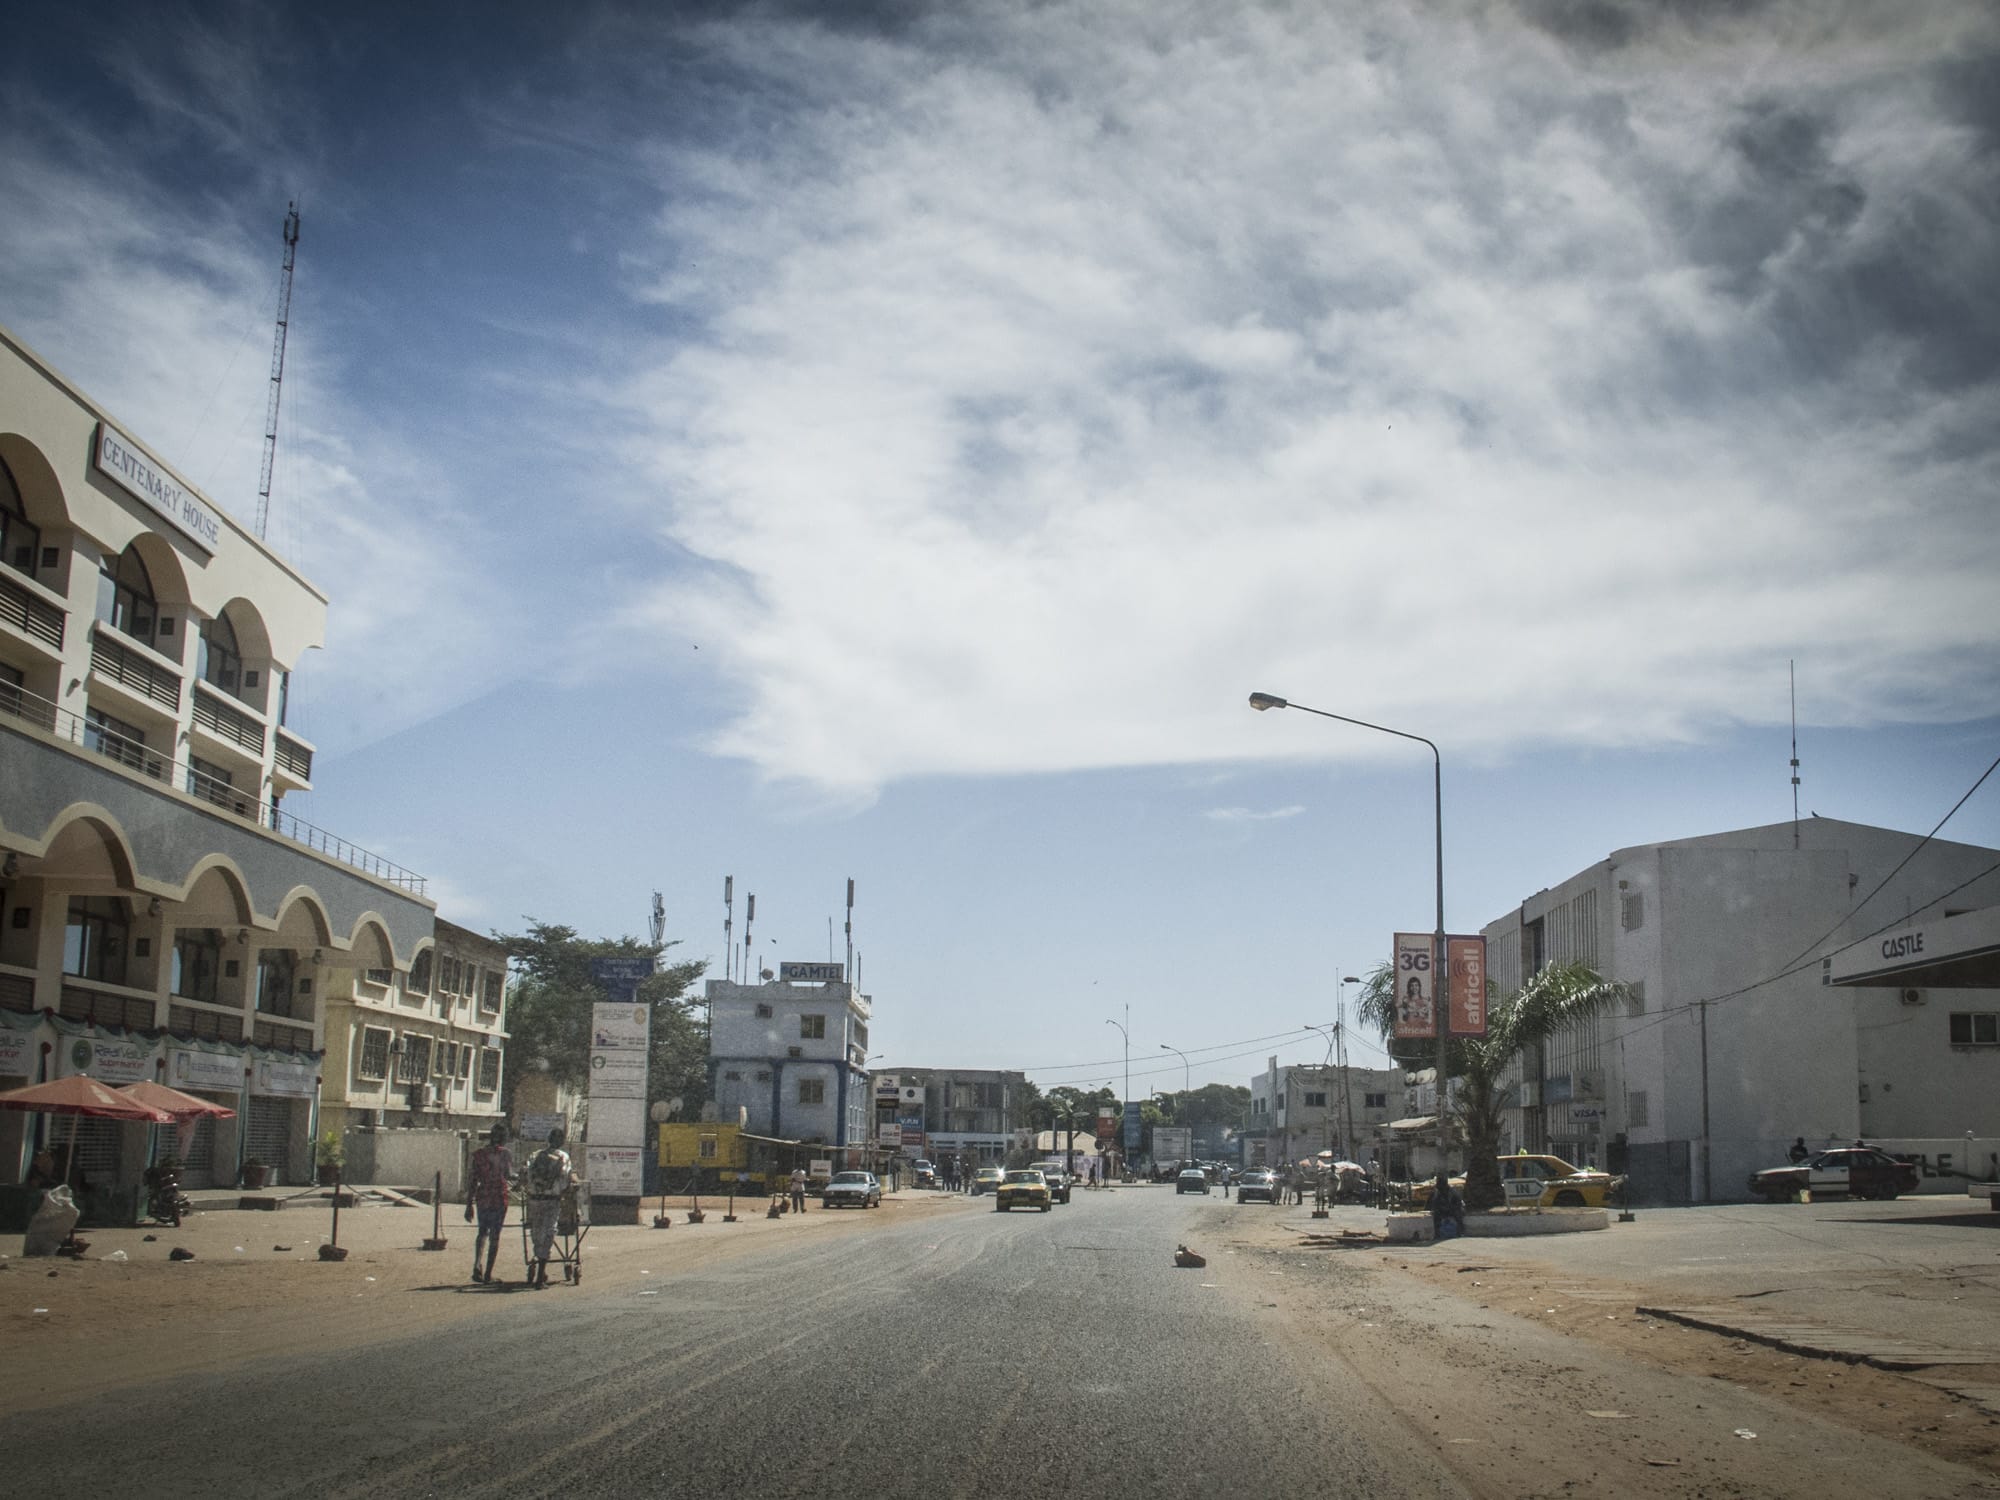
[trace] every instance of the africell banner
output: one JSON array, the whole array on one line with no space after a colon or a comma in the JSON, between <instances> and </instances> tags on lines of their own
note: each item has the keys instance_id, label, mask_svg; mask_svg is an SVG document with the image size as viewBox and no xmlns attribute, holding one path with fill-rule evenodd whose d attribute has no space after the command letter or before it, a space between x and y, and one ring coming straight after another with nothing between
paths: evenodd
<instances>
[{"instance_id":1,"label":"africell banner","mask_svg":"<svg viewBox=\"0 0 2000 1500\"><path fill-rule=\"evenodd\" d=\"M1449 980L1450 1027L1452 1035L1477 1037L1486 1035L1486 989L1487 983L1486 946L1484 936L1453 936L1446 939Z\"/></svg>"},{"instance_id":2,"label":"africell banner","mask_svg":"<svg viewBox=\"0 0 2000 1500\"><path fill-rule=\"evenodd\" d=\"M1434 938L1430 933L1399 933L1394 936L1395 955L1394 966L1395 994L1393 1036L1398 1039L1434 1039L1438 1034L1433 963Z\"/></svg>"}]
</instances>

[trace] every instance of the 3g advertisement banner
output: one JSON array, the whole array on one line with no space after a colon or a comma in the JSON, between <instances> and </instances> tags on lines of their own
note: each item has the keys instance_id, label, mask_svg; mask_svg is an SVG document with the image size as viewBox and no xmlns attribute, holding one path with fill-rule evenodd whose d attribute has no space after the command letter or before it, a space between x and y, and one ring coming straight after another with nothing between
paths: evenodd
<instances>
[{"instance_id":1,"label":"3g advertisement banner","mask_svg":"<svg viewBox=\"0 0 2000 1500\"><path fill-rule=\"evenodd\" d=\"M1438 1033L1432 934L1397 932L1394 937L1395 955L1394 963L1395 1001L1393 1034L1396 1039L1434 1039Z\"/></svg>"}]
</instances>

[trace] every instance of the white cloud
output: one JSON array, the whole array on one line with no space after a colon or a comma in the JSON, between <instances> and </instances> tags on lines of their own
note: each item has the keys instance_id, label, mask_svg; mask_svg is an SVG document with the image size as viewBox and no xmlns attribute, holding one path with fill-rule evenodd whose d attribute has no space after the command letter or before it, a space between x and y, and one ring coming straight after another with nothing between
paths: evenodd
<instances>
[{"instance_id":1,"label":"white cloud","mask_svg":"<svg viewBox=\"0 0 2000 1500\"><path fill-rule=\"evenodd\" d=\"M1993 494L1993 383L1926 384L1911 363L1937 343L1937 322L1902 325L1870 268L1895 269L1897 225L1934 203L1971 242L1956 261L1993 269L1994 212L1955 123L1911 79L1994 31L1967 8L1946 27L1823 27L1795 9L1758 28L1664 33L1593 52L1482 11L1445 19L1338 6L1256 11L1099 6L966 7L890 41L761 23L706 35L783 106L742 149L663 147L660 269L646 293L698 322L703 335L662 349L624 394L649 429L642 460L670 478L650 510L667 537L718 565L712 583L664 582L634 617L711 644L742 697L714 744L778 776L863 788L906 774L1047 769L1382 748L1363 736L1275 734L1241 706L1253 685L1439 736L1481 755L1554 741L1608 744L1683 739L1740 719L1783 719L1785 661L1796 656L1822 722L1967 716L1999 707ZM1809 30L1796 56L1772 52L1770 27ZM1779 215L1745 238L1758 201Z\"/></svg>"},{"instance_id":2,"label":"white cloud","mask_svg":"<svg viewBox=\"0 0 2000 1500\"><path fill-rule=\"evenodd\" d=\"M1263 811L1240 807L1230 807L1209 809L1202 815L1207 819L1218 822L1237 824L1284 820L1301 815L1307 810L1301 805L1292 805Z\"/></svg>"}]
</instances>

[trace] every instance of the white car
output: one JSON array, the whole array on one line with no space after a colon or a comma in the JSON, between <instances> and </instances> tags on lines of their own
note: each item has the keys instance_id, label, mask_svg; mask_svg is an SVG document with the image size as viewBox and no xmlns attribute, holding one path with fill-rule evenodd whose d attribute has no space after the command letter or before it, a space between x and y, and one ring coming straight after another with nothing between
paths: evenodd
<instances>
[{"instance_id":1,"label":"white car","mask_svg":"<svg viewBox=\"0 0 2000 1500\"><path fill-rule=\"evenodd\" d=\"M1206 1172L1198 1167L1187 1167L1180 1172L1176 1180L1176 1194L1199 1192L1206 1197L1210 1191L1210 1183Z\"/></svg>"},{"instance_id":2,"label":"white car","mask_svg":"<svg viewBox=\"0 0 2000 1500\"><path fill-rule=\"evenodd\" d=\"M880 1206L882 1194L879 1180L873 1173L856 1170L836 1172L821 1192L823 1206L827 1208L846 1206L873 1208Z\"/></svg>"}]
</instances>

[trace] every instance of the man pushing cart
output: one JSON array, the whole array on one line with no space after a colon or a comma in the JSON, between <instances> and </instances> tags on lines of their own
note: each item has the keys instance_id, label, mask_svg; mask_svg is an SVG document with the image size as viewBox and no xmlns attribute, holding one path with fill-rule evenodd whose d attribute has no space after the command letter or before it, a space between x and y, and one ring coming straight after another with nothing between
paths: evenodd
<instances>
[{"instance_id":1,"label":"man pushing cart","mask_svg":"<svg viewBox=\"0 0 2000 1500\"><path fill-rule=\"evenodd\" d=\"M565 1282L581 1283L580 1247L589 1227L588 1184L577 1180L570 1155L563 1148L565 1133L560 1126L550 1129L547 1144L531 1158L526 1169L526 1203L523 1221L523 1245L530 1290L548 1286L547 1266L552 1257L562 1265Z\"/></svg>"}]
</instances>

